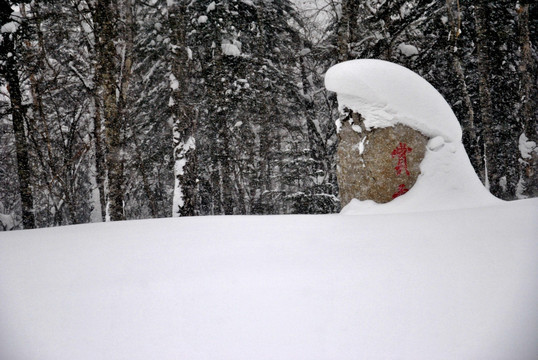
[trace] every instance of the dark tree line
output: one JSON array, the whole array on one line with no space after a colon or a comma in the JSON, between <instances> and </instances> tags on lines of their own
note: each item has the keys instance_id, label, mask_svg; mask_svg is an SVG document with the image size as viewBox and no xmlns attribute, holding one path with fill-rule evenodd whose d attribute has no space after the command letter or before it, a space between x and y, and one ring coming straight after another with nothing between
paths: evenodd
<instances>
[{"instance_id":1,"label":"dark tree line","mask_svg":"<svg viewBox=\"0 0 538 360\"><path fill-rule=\"evenodd\" d=\"M40 227L100 221L190 215L233 214L326 213L339 211L335 169L337 103L334 95L323 89L323 74L336 62L359 58L379 58L399 63L421 74L441 92L453 108L464 130L464 143L478 175L493 194L506 200L537 196L538 187L536 43L538 6L529 1L405 0L390 1L372 0L310 1L297 6L288 0L193 0L45 0L23 1L0 0L0 217L3 229Z\"/></svg>"}]
</instances>

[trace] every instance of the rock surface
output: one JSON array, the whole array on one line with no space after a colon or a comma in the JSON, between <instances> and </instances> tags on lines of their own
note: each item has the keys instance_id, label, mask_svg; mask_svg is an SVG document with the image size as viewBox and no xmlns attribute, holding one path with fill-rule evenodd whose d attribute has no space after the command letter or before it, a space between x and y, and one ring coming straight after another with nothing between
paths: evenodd
<instances>
[{"instance_id":1,"label":"rock surface","mask_svg":"<svg viewBox=\"0 0 538 360\"><path fill-rule=\"evenodd\" d=\"M372 200L378 203L386 203L406 193L415 183L420 173L420 164L425 155L427 143L429 139L420 132L410 127L400 124L390 127L367 130L361 124L360 115L353 113L353 124L348 121L344 121L339 133L339 143L337 152L338 160L338 170L337 174L340 198L342 207L346 205L354 198L361 200Z\"/></svg>"}]
</instances>

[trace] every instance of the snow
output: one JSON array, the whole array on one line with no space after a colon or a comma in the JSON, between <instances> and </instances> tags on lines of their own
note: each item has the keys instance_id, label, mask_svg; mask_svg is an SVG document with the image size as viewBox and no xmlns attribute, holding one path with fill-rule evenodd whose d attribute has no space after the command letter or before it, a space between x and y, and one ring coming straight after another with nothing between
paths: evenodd
<instances>
[{"instance_id":1,"label":"snow","mask_svg":"<svg viewBox=\"0 0 538 360\"><path fill-rule=\"evenodd\" d=\"M364 59L343 62L332 67L327 72L325 78L325 85L328 90L336 92L341 109L346 107L360 113L364 117L367 128L378 127L386 127L401 123L419 130L429 137L443 136L446 141L456 142L461 140L462 132L458 122L450 107L439 93L425 80L414 72L399 65L381 60Z\"/></svg>"},{"instance_id":2,"label":"snow","mask_svg":"<svg viewBox=\"0 0 538 360\"><path fill-rule=\"evenodd\" d=\"M177 176L175 176L175 183L173 201L173 216L179 216L179 211L184 205L184 196L182 187ZM174 174L179 175L183 175L183 170L186 163L186 158L181 158L175 162L174 167Z\"/></svg>"},{"instance_id":3,"label":"snow","mask_svg":"<svg viewBox=\"0 0 538 360\"><path fill-rule=\"evenodd\" d=\"M208 13L214 10L215 10L216 6L216 5L214 1L212 2L207 6L206 11Z\"/></svg>"},{"instance_id":4,"label":"snow","mask_svg":"<svg viewBox=\"0 0 538 360\"><path fill-rule=\"evenodd\" d=\"M328 215L300 216L200 217L105 223L0 233L0 358L13 360L220 359L460 359L534 359L538 353L538 257L537 226L538 200L530 199L479 208L423 213L357 216Z\"/></svg>"},{"instance_id":5,"label":"snow","mask_svg":"<svg viewBox=\"0 0 538 360\"><path fill-rule=\"evenodd\" d=\"M342 121L339 119L338 118L335 122L336 129L337 133L339 133L342 127Z\"/></svg>"},{"instance_id":6,"label":"snow","mask_svg":"<svg viewBox=\"0 0 538 360\"><path fill-rule=\"evenodd\" d=\"M15 226L14 220L12 215L10 214L6 214L0 213L0 231L6 230L10 230L14 228Z\"/></svg>"},{"instance_id":7,"label":"snow","mask_svg":"<svg viewBox=\"0 0 538 360\"><path fill-rule=\"evenodd\" d=\"M232 41L227 40L223 40L221 44L222 53L225 55L232 56L241 56L241 42L240 42L236 40Z\"/></svg>"},{"instance_id":8,"label":"snow","mask_svg":"<svg viewBox=\"0 0 538 360\"><path fill-rule=\"evenodd\" d=\"M365 139L366 141L367 137L365 137L360 141L359 146L359 154L362 154L364 152L365 146Z\"/></svg>"},{"instance_id":9,"label":"snow","mask_svg":"<svg viewBox=\"0 0 538 360\"><path fill-rule=\"evenodd\" d=\"M507 190L507 180L506 176L502 176L499 180L499 184L503 191L506 192Z\"/></svg>"},{"instance_id":10,"label":"snow","mask_svg":"<svg viewBox=\"0 0 538 360\"><path fill-rule=\"evenodd\" d=\"M523 193L526 191L526 187L524 179L521 176L516 186L516 198L519 199L525 199L529 197L525 194Z\"/></svg>"},{"instance_id":11,"label":"snow","mask_svg":"<svg viewBox=\"0 0 538 360\"><path fill-rule=\"evenodd\" d=\"M523 159L530 159L531 157L531 153L537 149L536 144L536 142L532 141L531 141L527 138L525 133L522 133L519 138L519 140L518 145L522 160Z\"/></svg>"},{"instance_id":12,"label":"snow","mask_svg":"<svg viewBox=\"0 0 538 360\"><path fill-rule=\"evenodd\" d=\"M443 145L444 147L444 140L441 136L437 136L429 141L427 145L428 149L432 151L436 151L440 149Z\"/></svg>"},{"instance_id":13,"label":"snow","mask_svg":"<svg viewBox=\"0 0 538 360\"><path fill-rule=\"evenodd\" d=\"M298 55L301 56L305 56L311 53L311 49L309 48L303 48L299 53Z\"/></svg>"},{"instance_id":14,"label":"snow","mask_svg":"<svg viewBox=\"0 0 538 360\"><path fill-rule=\"evenodd\" d=\"M184 167L187 163L186 154L190 151L196 149L196 143L194 137L190 136L186 142L180 142L174 151L177 153L175 162L174 167L174 172L175 182L173 200L173 216L175 217L179 216L178 209L184 207L184 197L183 190L179 181L179 176L184 176Z\"/></svg>"},{"instance_id":15,"label":"snow","mask_svg":"<svg viewBox=\"0 0 538 360\"><path fill-rule=\"evenodd\" d=\"M173 90L177 90L179 87L179 82L175 76L171 73L170 74L169 78L170 82L170 88Z\"/></svg>"},{"instance_id":16,"label":"snow","mask_svg":"<svg viewBox=\"0 0 538 360\"><path fill-rule=\"evenodd\" d=\"M20 25L19 23L15 21L11 21L3 25L0 29L0 33L15 33L19 27Z\"/></svg>"},{"instance_id":17,"label":"snow","mask_svg":"<svg viewBox=\"0 0 538 360\"><path fill-rule=\"evenodd\" d=\"M399 44L398 48L401 53L407 57L412 57L410 56L418 55L419 53L418 49L415 46L406 44L404 43L400 43L402 44Z\"/></svg>"},{"instance_id":18,"label":"snow","mask_svg":"<svg viewBox=\"0 0 538 360\"><path fill-rule=\"evenodd\" d=\"M372 60L360 60L334 66L326 75L327 88L337 92L341 108L347 107L362 114L368 127L386 127L402 122L431 136L416 184L405 194L384 205L355 200L340 215L196 217L91 224L0 233L0 359L20 360L213 359L414 359L534 359L538 354L538 198L504 203L491 196L477 178L461 143L461 130L451 109L433 87L409 70L393 64ZM175 168L174 212L182 205L183 195L177 177L183 174L186 153L196 147L193 137L177 145ZM366 136L358 145L358 152L364 151ZM178 81L171 75L172 90Z\"/></svg>"},{"instance_id":19,"label":"snow","mask_svg":"<svg viewBox=\"0 0 538 360\"><path fill-rule=\"evenodd\" d=\"M361 133L362 131L362 127L361 129L360 125L352 125L352 130L353 130L358 133Z\"/></svg>"}]
</instances>

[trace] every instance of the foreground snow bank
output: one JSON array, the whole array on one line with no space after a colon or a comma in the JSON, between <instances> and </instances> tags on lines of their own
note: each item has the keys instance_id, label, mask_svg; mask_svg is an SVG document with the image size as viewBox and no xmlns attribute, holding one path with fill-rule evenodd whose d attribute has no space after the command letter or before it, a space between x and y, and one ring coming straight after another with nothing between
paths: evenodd
<instances>
[{"instance_id":1,"label":"foreground snow bank","mask_svg":"<svg viewBox=\"0 0 538 360\"><path fill-rule=\"evenodd\" d=\"M184 218L75 226L0 234L0 359L20 360L169 359L459 359L535 359L538 352L538 200L532 199L479 208L415 214L355 216L283 216Z\"/></svg>"}]
</instances>

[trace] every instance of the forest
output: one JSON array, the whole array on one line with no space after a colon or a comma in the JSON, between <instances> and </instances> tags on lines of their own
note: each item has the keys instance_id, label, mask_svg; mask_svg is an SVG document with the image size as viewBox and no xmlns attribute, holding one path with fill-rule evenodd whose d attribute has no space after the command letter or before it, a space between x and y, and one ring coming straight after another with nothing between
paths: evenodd
<instances>
[{"instance_id":1,"label":"forest","mask_svg":"<svg viewBox=\"0 0 538 360\"><path fill-rule=\"evenodd\" d=\"M333 64L352 59L382 59L401 64L425 78L446 98L461 124L465 148L479 178L492 194L506 201L538 196L538 147L537 74L538 4L532 1L403 0L0 0L0 230L26 229L93 222L183 216L231 214L309 214L334 213L340 210L336 177L336 121L340 116L335 94L324 89L324 74Z\"/></svg>"}]
</instances>

